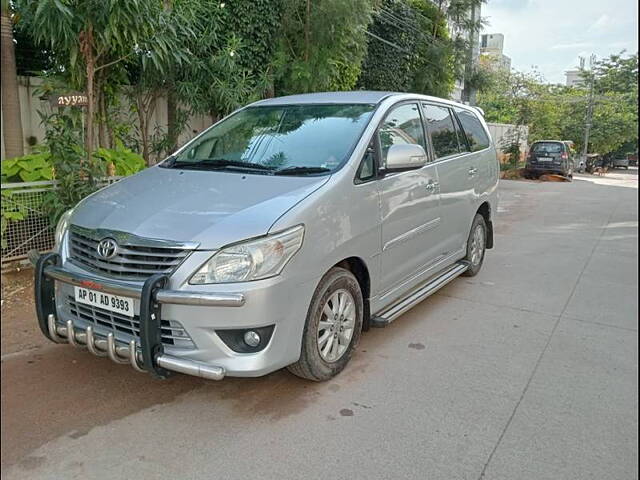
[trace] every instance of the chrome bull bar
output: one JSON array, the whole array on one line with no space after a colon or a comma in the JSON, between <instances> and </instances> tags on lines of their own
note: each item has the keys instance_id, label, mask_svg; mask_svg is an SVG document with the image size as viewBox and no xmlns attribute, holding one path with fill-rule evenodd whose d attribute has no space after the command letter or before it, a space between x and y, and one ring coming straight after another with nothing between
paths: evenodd
<instances>
[{"instance_id":1,"label":"chrome bull bar","mask_svg":"<svg viewBox=\"0 0 640 480\"><path fill-rule=\"evenodd\" d=\"M93 327L89 326L85 329L75 327L72 321L68 320L65 325L59 325L54 315L48 314L48 329L51 339L56 343L68 343L78 348L87 348L92 354L102 357L108 357L117 364L129 364L138 372L148 372L144 367L142 355L138 348L135 340L131 339L127 345L118 344L112 332L108 333L106 337L94 333ZM184 359L165 354L161 354L155 358L155 362L163 368L180 373L196 376L211 380L222 380L225 375L224 367L212 366L192 360Z\"/></svg>"},{"instance_id":2,"label":"chrome bull bar","mask_svg":"<svg viewBox=\"0 0 640 480\"><path fill-rule=\"evenodd\" d=\"M176 372L218 381L225 377L225 369L219 366L213 366L194 360L186 359L165 353L161 335L161 307L163 303L175 303L189 305L241 306L244 302L244 296L240 294L205 295L195 292L186 292L165 290L168 278L161 274L153 275L145 281L141 291L131 287L114 284L89 275L72 273L61 267L61 257L56 253L50 253L38 257L35 266L35 288L36 314L39 326L43 334L55 343L68 343L79 348L86 348L94 355L109 358L116 363L123 364L129 363L136 371L149 373L156 378L167 378L171 373ZM139 345L134 338L127 344L118 343L113 332L108 333L106 337L96 333L91 325L85 329L79 328L70 320L63 325L56 321L55 281L82 286L116 294L120 293L120 289L127 289L127 293L140 299L140 320Z\"/></svg>"}]
</instances>

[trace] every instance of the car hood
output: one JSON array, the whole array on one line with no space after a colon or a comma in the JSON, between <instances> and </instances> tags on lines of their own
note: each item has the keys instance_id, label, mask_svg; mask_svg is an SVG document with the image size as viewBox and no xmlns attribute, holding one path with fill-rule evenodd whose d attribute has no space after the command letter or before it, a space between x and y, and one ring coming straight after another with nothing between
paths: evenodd
<instances>
[{"instance_id":1,"label":"car hood","mask_svg":"<svg viewBox=\"0 0 640 480\"><path fill-rule=\"evenodd\" d=\"M148 238L199 243L199 249L216 249L230 243L265 234L279 217L328 181L329 176L309 177L278 176L207 171L182 170L154 167L119 181L89 196L78 205L71 218L72 224L91 229L98 228L125 232Z\"/></svg>"}]
</instances>

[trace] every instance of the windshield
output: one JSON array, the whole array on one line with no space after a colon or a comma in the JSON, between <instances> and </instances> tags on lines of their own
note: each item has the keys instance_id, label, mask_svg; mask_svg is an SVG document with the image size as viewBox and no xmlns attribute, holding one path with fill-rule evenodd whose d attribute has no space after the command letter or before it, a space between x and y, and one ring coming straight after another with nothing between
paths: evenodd
<instances>
[{"instance_id":1,"label":"windshield","mask_svg":"<svg viewBox=\"0 0 640 480\"><path fill-rule=\"evenodd\" d=\"M332 104L328 105L293 105L248 107L229 117L211 128L186 147L182 152L163 164L167 168L219 169L266 174L290 174L297 175L329 173L346 161L375 109L375 105L365 104Z\"/></svg>"},{"instance_id":2,"label":"windshield","mask_svg":"<svg viewBox=\"0 0 640 480\"><path fill-rule=\"evenodd\" d=\"M532 148L533 151L537 153L562 153L562 144L553 142L542 142L540 143L535 143Z\"/></svg>"}]
</instances>

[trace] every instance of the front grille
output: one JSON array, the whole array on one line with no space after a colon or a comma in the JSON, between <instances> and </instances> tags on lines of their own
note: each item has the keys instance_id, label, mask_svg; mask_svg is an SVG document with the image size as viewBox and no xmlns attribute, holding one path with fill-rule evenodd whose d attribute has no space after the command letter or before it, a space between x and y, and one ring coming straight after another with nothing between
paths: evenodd
<instances>
[{"instance_id":1,"label":"front grille","mask_svg":"<svg viewBox=\"0 0 640 480\"><path fill-rule=\"evenodd\" d=\"M142 281L154 274L165 274L170 275L190 253L190 250L182 247L136 245L135 241L119 240L117 253L113 258L107 259L98 258L97 247L100 240L110 235L104 234L98 235L77 227L71 227L69 234L69 252L71 261L79 265L112 277ZM117 239L121 234L112 235Z\"/></svg>"},{"instance_id":2,"label":"front grille","mask_svg":"<svg viewBox=\"0 0 640 480\"><path fill-rule=\"evenodd\" d=\"M117 338L126 342L133 338L139 342L139 316L129 317L100 308L79 303L75 301L74 297L68 295L68 309L71 316L78 320L82 320L96 327L98 332L101 330L107 330L112 331ZM161 335L163 344L183 348L194 348L195 346L188 334L179 322L172 320L161 320Z\"/></svg>"}]
</instances>

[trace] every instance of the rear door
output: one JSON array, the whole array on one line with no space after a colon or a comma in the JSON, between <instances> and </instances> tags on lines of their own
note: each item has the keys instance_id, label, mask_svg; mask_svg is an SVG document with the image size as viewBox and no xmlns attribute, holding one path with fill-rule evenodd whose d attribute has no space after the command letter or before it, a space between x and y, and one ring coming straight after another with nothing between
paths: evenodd
<instances>
[{"instance_id":1,"label":"rear door","mask_svg":"<svg viewBox=\"0 0 640 480\"><path fill-rule=\"evenodd\" d=\"M447 105L428 102L424 102L422 105L440 182L440 208L442 216L442 227L443 241L437 255L442 258L459 253L463 247L468 235L468 223L472 213L474 193L474 180L477 175L477 166L451 108Z\"/></svg>"},{"instance_id":2,"label":"rear door","mask_svg":"<svg viewBox=\"0 0 640 480\"><path fill-rule=\"evenodd\" d=\"M441 216L438 187L438 176L434 163L429 163L422 168L400 172L387 173L379 181L382 223L381 283L383 292L390 295L394 292L401 294L403 282L436 258L442 249L442 234L440 230ZM381 167L386 166L386 155L391 145L401 143L413 143L421 145L427 151L424 127L418 102L407 102L392 108L379 128L378 135Z\"/></svg>"},{"instance_id":3,"label":"rear door","mask_svg":"<svg viewBox=\"0 0 640 480\"><path fill-rule=\"evenodd\" d=\"M497 174L496 170L495 153L491 147L491 141L487 131L476 114L469 110L456 107L454 111L463 135L466 140L466 146L467 150L470 154L471 177L475 193L472 206L472 216L468 222L471 222L481 198L493 185Z\"/></svg>"}]
</instances>

